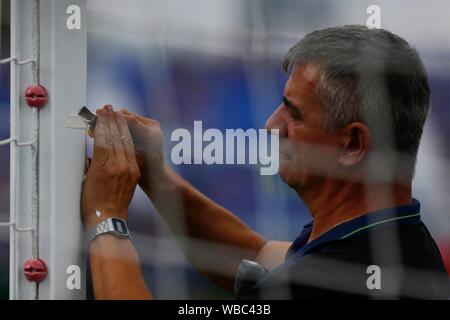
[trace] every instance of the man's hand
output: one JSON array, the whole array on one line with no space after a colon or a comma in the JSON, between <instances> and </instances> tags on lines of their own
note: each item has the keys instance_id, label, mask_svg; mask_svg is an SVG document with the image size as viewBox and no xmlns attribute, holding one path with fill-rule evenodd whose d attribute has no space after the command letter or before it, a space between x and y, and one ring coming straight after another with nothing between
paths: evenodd
<instances>
[{"instance_id":1,"label":"man's hand","mask_svg":"<svg viewBox=\"0 0 450 320\"><path fill-rule=\"evenodd\" d=\"M146 118L123 109L120 112L126 120L131 134L133 138L137 162L141 173L141 177L139 184L144 190L144 191L151 187L151 184L158 180L158 179L164 172L165 167L163 146L164 144L164 137L158 121L150 118Z\"/></svg>"},{"instance_id":2,"label":"man's hand","mask_svg":"<svg viewBox=\"0 0 450 320\"><path fill-rule=\"evenodd\" d=\"M83 221L86 229L90 229L103 220L109 217L118 217L126 220L128 216L128 207L134 193L140 174L135 155L133 141L127 125L127 122L121 113L113 111L112 107L108 105L97 111L97 121L94 133L94 145L93 158L90 164L83 187L81 203L82 215Z\"/></svg>"}]
</instances>

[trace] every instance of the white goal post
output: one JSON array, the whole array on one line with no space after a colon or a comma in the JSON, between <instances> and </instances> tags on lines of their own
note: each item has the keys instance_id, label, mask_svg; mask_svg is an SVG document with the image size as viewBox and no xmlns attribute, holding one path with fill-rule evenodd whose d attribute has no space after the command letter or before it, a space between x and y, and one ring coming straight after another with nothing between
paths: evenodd
<instances>
[{"instance_id":1,"label":"white goal post","mask_svg":"<svg viewBox=\"0 0 450 320\"><path fill-rule=\"evenodd\" d=\"M86 135L84 130L68 128L67 123L69 116L76 113L86 102L87 35L86 24L86 0L11 0L11 58L1 60L11 64L11 136L9 140L11 153L10 242L10 299L85 299L85 270L84 233L80 217L80 195L85 166ZM24 274L24 265L27 259L44 259L48 269L47 277L39 283L29 281ZM25 100L24 93L28 85L43 85L48 91L48 103L41 108L31 108Z\"/></svg>"}]
</instances>

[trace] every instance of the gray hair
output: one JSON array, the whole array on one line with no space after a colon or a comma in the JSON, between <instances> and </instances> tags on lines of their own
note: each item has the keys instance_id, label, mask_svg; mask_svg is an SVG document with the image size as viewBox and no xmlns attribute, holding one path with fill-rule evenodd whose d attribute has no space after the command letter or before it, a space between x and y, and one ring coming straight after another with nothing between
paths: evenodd
<instances>
[{"instance_id":1,"label":"gray hair","mask_svg":"<svg viewBox=\"0 0 450 320\"><path fill-rule=\"evenodd\" d=\"M430 90L425 69L417 51L402 38L388 31L381 29L370 29L364 26L349 25L314 31L306 36L288 51L283 62L283 68L290 74L297 65L308 63L318 63L320 70L319 80L315 93L324 111L324 128L331 132L355 121L360 121L367 124L373 136L375 147L383 153L385 149L409 155L413 172L425 120L430 106Z\"/></svg>"}]
</instances>

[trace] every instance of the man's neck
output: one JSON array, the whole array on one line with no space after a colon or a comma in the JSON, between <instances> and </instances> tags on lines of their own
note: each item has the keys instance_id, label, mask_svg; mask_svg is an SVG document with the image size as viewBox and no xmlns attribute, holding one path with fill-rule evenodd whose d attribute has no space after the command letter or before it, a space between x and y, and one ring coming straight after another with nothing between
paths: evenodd
<instances>
[{"instance_id":1,"label":"man's neck","mask_svg":"<svg viewBox=\"0 0 450 320\"><path fill-rule=\"evenodd\" d=\"M313 190L299 194L308 207L314 219L313 229L309 241L313 240L334 227L342 223L353 219L373 211L389 208L411 203L411 185L399 185L385 184L367 186L360 183L340 183L335 181L331 182L330 181L321 186L320 193Z\"/></svg>"}]
</instances>

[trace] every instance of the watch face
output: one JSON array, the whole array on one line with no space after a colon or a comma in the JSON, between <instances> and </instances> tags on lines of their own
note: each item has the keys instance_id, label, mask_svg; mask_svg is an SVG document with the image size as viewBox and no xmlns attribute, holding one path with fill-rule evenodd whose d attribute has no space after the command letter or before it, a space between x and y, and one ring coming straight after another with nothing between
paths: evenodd
<instances>
[{"instance_id":1,"label":"watch face","mask_svg":"<svg viewBox=\"0 0 450 320\"><path fill-rule=\"evenodd\" d=\"M112 221L115 231L121 234L126 235L128 234L127 228L125 222L121 220L116 218L112 218Z\"/></svg>"}]
</instances>

